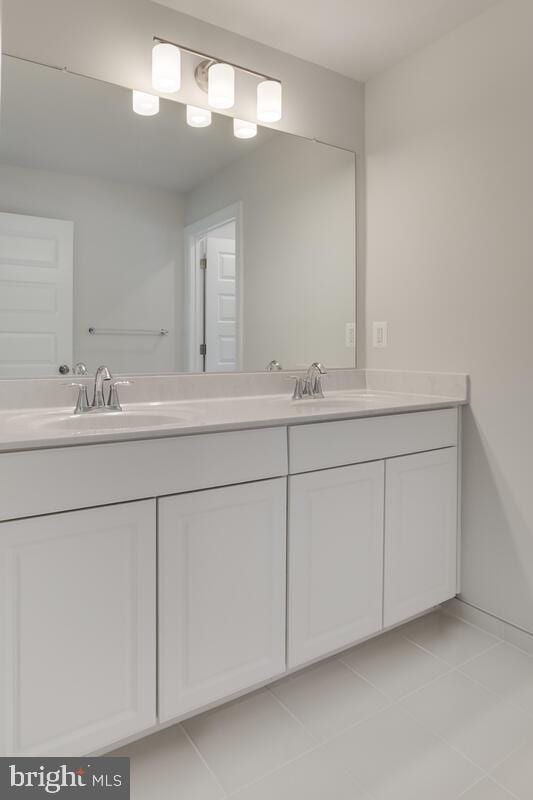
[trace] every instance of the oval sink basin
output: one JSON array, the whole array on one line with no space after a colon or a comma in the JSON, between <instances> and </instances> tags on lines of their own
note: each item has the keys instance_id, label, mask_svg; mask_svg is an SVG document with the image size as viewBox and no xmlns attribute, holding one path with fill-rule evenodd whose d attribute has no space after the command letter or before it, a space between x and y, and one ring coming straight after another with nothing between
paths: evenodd
<instances>
[{"instance_id":1,"label":"oval sink basin","mask_svg":"<svg viewBox=\"0 0 533 800\"><path fill-rule=\"evenodd\" d=\"M185 422L185 418L180 416L157 413L129 412L117 412L71 415L59 417L58 416L42 420L39 427L50 430L81 432L121 430L127 430L139 428L166 427Z\"/></svg>"}]
</instances>

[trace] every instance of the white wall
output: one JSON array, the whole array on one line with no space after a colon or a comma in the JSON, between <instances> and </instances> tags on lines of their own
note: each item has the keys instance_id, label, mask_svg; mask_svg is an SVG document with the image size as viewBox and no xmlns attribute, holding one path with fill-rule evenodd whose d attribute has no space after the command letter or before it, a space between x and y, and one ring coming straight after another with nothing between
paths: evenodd
<instances>
[{"instance_id":1,"label":"white wall","mask_svg":"<svg viewBox=\"0 0 533 800\"><path fill-rule=\"evenodd\" d=\"M74 357L86 362L92 372L100 363L107 363L118 372L170 372L181 368L182 337L181 304L183 261L183 201L181 196L164 190L99 180L88 177L0 165L0 211L71 220L74 224ZM139 337L89 336L89 326L120 328L168 328L168 337Z\"/></svg>"},{"instance_id":2,"label":"white wall","mask_svg":"<svg viewBox=\"0 0 533 800\"><path fill-rule=\"evenodd\" d=\"M533 245L533 3L529 0L507 0L367 85L367 330L374 319L390 321L390 346L383 350L368 349L368 367L464 371L471 373L473 399L465 417L463 544L463 596L467 601L533 632Z\"/></svg>"},{"instance_id":3,"label":"white wall","mask_svg":"<svg viewBox=\"0 0 533 800\"><path fill-rule=\"evenodd\" d=\"M363 115L364 93L362 84L328 70L147 0L16 0L4 0L3 45L6 53L71 68L80 73L129 87L150 90L152 36L157 35L272 75L283 81L284 113L279 129L306 136L317 138L362 152L364 129ZM258 80L239 74L237 103L230 116L253 118L255 111L255 91ZM205 103L205 95L196 88L184 55L183 90L175 96L179 101Z\"/></svg>"},{"instance_id":4,"label":"white wall","mask_svg":"<svg viewBox=\"0 0 533 800\"><path fill-rule=\"evenodd\" d=\"M188 225L234 203L241 202L243 217L243 369L251 371L261 370L274 358L286 369L302 369L318 358L331 368L354 367L355 351L345 345L345 324L355 320L355 179L353 155L345 151L289 136L274 136L247 155L218 173L185 196L185 218Z\"/></svg>"}]
</instances>

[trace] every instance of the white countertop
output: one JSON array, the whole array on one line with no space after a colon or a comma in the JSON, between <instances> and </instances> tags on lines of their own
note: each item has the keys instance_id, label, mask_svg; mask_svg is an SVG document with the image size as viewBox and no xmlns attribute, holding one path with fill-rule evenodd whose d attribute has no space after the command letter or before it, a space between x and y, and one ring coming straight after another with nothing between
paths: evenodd
<instances>
[{"instance_id":1,"label":"white countertop","mask_svg":"<svg viewBox=\"0 0 533 800\"><path fill-rule=\"evenodd\" d=\"M73 415L72 407L32 408L21 411L0 411L0 452L46 448L129 440L134 440L263 427L271 427L436 409L463 405L468 401L463 398L373 391L329 391L324 399L292 401L287 394L190 400L184 401L123 404L124 413Z\"/></svg>"}]
</instances>

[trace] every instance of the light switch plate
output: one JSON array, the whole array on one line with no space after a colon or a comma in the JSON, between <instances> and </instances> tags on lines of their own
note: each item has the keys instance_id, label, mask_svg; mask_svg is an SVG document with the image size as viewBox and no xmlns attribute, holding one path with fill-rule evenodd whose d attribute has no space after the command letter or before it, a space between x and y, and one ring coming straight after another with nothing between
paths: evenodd
<instances>
[{"instance_id":1,"label":"light switch plate","mask_svg":"<svg viewBox=\"0 0 533 800\"><path fill-rule=\"evenodd\" d=\"M388 322L373 322L373 348L383 348L387 347L388 343Z\"/></svg>"}]
</instances>

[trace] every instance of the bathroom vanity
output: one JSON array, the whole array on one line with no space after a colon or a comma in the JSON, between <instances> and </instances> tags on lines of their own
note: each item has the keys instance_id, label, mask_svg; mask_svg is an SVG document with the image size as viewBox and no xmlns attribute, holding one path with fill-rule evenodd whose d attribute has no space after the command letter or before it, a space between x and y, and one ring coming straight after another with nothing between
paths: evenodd
<instances>
[{"instance_id":1,"label":"bathroom vanity","mask_svg":"<svg viewBox=\"0 0 533 800\"><path fill-rule=\"evenodd\" d=\"M457 594L459 408L466 400L466 376L374 375L356 368L356 156L352 151L260 126L249 141L239 139L229 116L212 114L212 128L200 132L190 125L190 109L175 99L161 98L162 114L139 117L135 91L50 66L4 55L0 152L0 572L0 755L71 755L101 752L197 713L379 633ZM103 395L103 383L114 380L105 363L134 382ZM95 375L93 393L87 393L87 374ZM294 396L287 379L295 371Z\"/></svg>"},{"instance_id":2,"label":"bathroom vanity","mask_svg":"<svg viewBox=\"0 0 533 800\"><path fill-rule=\"evenodd\" d=\"M327 395L323 401L294 402L282 395L150 405L152 417L176 418L151 428L68 433L50 422L57 410L33 411L0 414L5 429L0 456L0 636L3 647L0 675L0 755L87 754L111 749L115 744L186 717L374 635L454 596L457 590L459 407L465 399L345 391Z\"/></svg>"}]
</instances>

